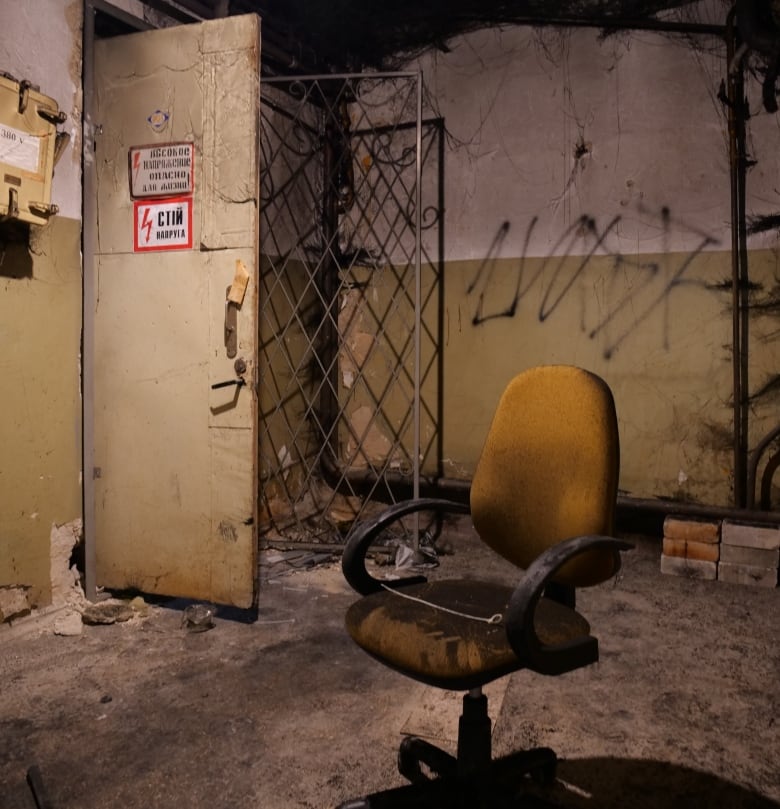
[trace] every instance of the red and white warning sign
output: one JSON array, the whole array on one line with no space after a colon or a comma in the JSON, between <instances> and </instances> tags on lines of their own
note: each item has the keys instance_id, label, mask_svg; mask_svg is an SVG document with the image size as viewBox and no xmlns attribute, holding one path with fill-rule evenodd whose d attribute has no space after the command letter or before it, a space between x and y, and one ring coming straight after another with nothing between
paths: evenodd
<instances>
[{"instance_id":1,"label":"red and white warning sign","mask_svg":"<svg viewBox=\"0 0 780 809\"><path fill-rule=\"evenodd\" d=\"M154 201L135 200L134 205L134 252L174 250L192 248L193 241L192 226L192 197L187 196Z\"/></svg>"}]
</instances>

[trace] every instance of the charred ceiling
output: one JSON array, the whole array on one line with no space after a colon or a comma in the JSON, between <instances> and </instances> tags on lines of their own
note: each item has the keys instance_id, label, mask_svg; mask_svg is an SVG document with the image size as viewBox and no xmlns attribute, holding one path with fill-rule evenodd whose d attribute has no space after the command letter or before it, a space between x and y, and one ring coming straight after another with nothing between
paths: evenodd
<instances>
[{"instance_id":1,"label":"charred ceiling","mask_svg":"<svg viewBox=\"0 0 780 809\"><path fill-rule=\"evenodd\" d=\"M617 28L652 27L715 33L718 26L696 20L696 13L687 11L697 5L689 0L422 0L397 0L391 3L383 0L201 0L144 0L146 6L166 15L175 23L251 12L258 13L264 20L264 60L272 71L287 72L304 69L322 73L396 68L406 59L430 48L446 50L452 37L482 28L517 24L591 26L612 30ZM774 0L752 0L764 5ZM723 0L724 12L728 9L727 0Z\"/></svg>"},{"instance_id":2,"label":"charred ceiling","mask_svg":"<svg viewBox=\"0 0 780 809\"><path fill-rule=\"evenodd\" d=\"M607 32L623 29L649 29L681 34L726 35L727 20L735 18L741 43L738 58L750 57L750 67L763 83L765 108L770 112L777 111L776 86L780 63L780 0L735 0L734 17L730 17L731 0L712 0L706 3L683 0L421 0L266 0L144 0L144 5L175 23L253 12L263 17L263 67L266 74L327 73L400 68L409 58L429 49L447 50L453 37L479 29L520 24L530 25L591 26Z\"/></svg>"},{"instance_id":3,"label":"charred ceiling","mask_svg":"<svg viewBox=\"0 0 780 809\"><path fill-rule=\"evenodd\" d=\"M521 24L590 25L607 29L637 27L667 26L670 22L658 18L662 12L673 12L691 4L686 0L503 0L398 0L392 3L373 0L285 0L231 0L231 14L238 10L259 12L266 22L265 34L281 34L280 45L288 50L297 50L301 61L310 63L321 72L372 69L394 69L410 57L431 48L447 51L449 41L454 37L481 28ZM686 15L678 15L675 25L699 27L696 22L680 20Z\"/></svg>"}]
</instances>

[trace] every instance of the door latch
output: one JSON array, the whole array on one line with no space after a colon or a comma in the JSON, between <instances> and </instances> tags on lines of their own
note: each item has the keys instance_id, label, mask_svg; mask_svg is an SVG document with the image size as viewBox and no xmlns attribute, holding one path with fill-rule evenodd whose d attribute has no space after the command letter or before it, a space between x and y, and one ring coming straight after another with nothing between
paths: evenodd
<instances>
[{"instance_id":1,"label":"door latch","mask_svg":"<svg viewBox=\"0 0 780 809\"><path fill-rule=\"evenodd\" d=\"M236 386L240 387L245 385L246 381L242 378L237 378L213 384L211 386L212 389L218 389L231 386Z\"/></svg>"},{"instance_id":2,"label":"door latch","mask_svg":"<svg viewBox=\"0 0 780 809\"><path fill-rule=\"evenodd\" d=\"M211 385L211 389L218 389L233 386L241 387L247 384L243 376L247 369L246 361L242 358L237 358L234 364L234 369L237 375L235 379L228 380L217 383Z\"/></svg>"},{"instance_id":3,"label":"door latch","mask_svg":"<svg viewBox=\"0 0 780 809\"><path fill-rule=\"evenodd\" d=\"M230 300L231 286L228 286L226 292L224 323L224 341L227 357L232 359L236 356L238 345L238 313L239 305L235 302Z\"/></svg>"}]
</instances>

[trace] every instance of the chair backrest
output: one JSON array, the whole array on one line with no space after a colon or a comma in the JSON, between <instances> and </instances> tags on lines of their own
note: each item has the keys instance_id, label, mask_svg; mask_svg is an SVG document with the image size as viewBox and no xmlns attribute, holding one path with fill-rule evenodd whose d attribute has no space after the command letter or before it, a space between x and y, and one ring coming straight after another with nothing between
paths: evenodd
<instances>
[{"instance_id":1,"label":"chair backrest","mask_svg":"<svg viewBox=\"0 0 780 809\"><path fill-rule=\"evenodd\" d=\"M525 569L545 549L568 537L589 534L612 535L619 471L619 449L617 419L612 395L604 380L580 368L560 365L532 368L514 377L501 397L471 484L471 510L475 527L483 541L514 564ZM596 550L583 555L564 566L555 579L565 585L588 586L605 580L616 572L620 564L618 554Z\"/></svg>"}]
</instances>

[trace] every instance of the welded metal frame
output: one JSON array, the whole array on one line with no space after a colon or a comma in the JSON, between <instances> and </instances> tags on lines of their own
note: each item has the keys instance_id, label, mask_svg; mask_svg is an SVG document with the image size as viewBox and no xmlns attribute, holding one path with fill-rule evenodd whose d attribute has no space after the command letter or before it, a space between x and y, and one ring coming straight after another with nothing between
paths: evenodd
<instances>
[{"instance_id":1,"label":"welded metal frame","mask_svg":"<svg viewBox=\"0 0 780 809\"><path fill-rule=\"evenodd\" d=\"M371 241L379 244L378 264L386 262L398 286L398 297L413 302L413 315L411 351L408 356L411 366L411 447L406 455L412 469L401 470L401 474L391 471L387 463L361 471L337 471L339 477L333 491L345 493L354 507L354 520L348 520L345 529L364 514L364 509L372 499L395 500L395 488L387 483L390 477L401 476L405 495L419 496L421 484L421 458L428 448L422 448L421 428L423 368L422 352L423 332L423 310L422 269L424 250L422 242L423 220L422 187L423 148L422 77L419 72L402 71L364 74L347 73L263 78L261 96L264 110L282 115L280 93L294 105L296 88L300 91L302 99L309 104L308 113L319 120L315 127L310 121L302 123L293 117L290 132L298 125L297 136L301 141L316 137L322 142L321 199L317 201L319 215L309 212L313 221L300 230L308 236L319 232L323 252L328 253L323 266L333 274L344 268L334 269L341 236L333 226L333 211L339 206L338 191L334 196L334 162L344 159L326 137L339 113L335 107L345 103L346 94L358 93L361 82L369 82L374 86L397 82L414 94L414 121L395 119L385 126L372 120L357 95L350 95L350 103L359 107L355 116L362 124L347 132L347 137L358 143L367 137L384 138L398 137L414 128L414 189L409 189L399 182L401 191L395 191L393 184L399 178L390 171L375 182L383 183L383 196L374 200L379 211L376 217L378 222L385 208L396 209L378 224L369 220L367 210L371 201L361 203L351 223L342 215L342 225L366 226ZM348 345L333 346L332 339L342 340L345 334L339 334L338 313L334 317L334 308L339 302L337 298L327 297L317 303L325 311L324 322L311 328L309 348L313 349L323 333L331 333L329 351L336 356L314 357L315 370L323 377L331 376L331 383L321 386L303 410L299 426L290 425L289 435L292 441L302 443L306 420L315 420L322 444L333 444L330 448L321 448L313 454L315 461L327 471L329 461L339 462L337 445L339 441L338 429L344 410L335 415L336 424L320 423L317 413L319 399L320 410L327 410L338 396L338 358L340 350L359 368L360 363ZM324 542L332 541L334 535L342 532L327 525L327 519L320 520L320 526L314 525L307 515L298 520L294 491L284 491L288 501L287 523L291 530L287 534L283 525L271 519L265 524L276 534L291 540L300 540L318 537ZM395 367L389 368L389 381L380 393L374 395L371 418L363 433L353 432L350 439L359 444L366 440L371 429L384 418L383 409L394 387L403 383L405 350L403 346L394 357ZM262 446L264 438L273 448L273 438L264 429L262 411L269 418L278 417L284 406L281 395L273 412L262 406L260 432L262 463L261 477L268 483L267 465L276 455L282 468L289 458L284 454L290 451L287 443L272 452ZM390 253L399 249L400 240L409 236L410 229L414 237L413 251L409 255L414 271L411 289L403 288L404 273L396 273ZM261 233L261 254L274 250L280 253L279 245L274 245L274 227L283 229L285 225L274 219L274 212L269 212L270 200L261 194L261 218L267 233ZM303 176L306 170L312 171L311 167L295 167L288 164L285 193L293 197L295 183L311 194L312 179ZM260 169L270 178L284 157L269 148L268 163ZM376 192L368 184L368 167L362 182L354 185L351 194ZM261 330L266 320L262 312L264 306L273 306L264 297L265 290L261 288ZM403 425L393 436L394 444L389 453L395 452L404 432ZM374 315L374 323L381 338L387 337L382 321ZM336 88L330 101L318 92L321 87ZM274 138L270 125L263 127L263 138ZM291 364L289 372L300 373L303 369L301 364ZM295 328L303 328L303 320L297 312L290 315L298 319ZM305 238L301 235L296 250L306 245L310 251L312 244L304 245ZM310 277L319 277L321 266L317 263ZM263 393L263 375L270 369L261 367L261 397ZM270 97L269 86L279 91L274 99ZM356 252L370 253L360 242ZM349 285L337 285L337 297ZM276 193L281 193L273 184L276 180L270 179L269 186ZM392 349L385 358L390 364L395 353ZM417 526L409 526L416 542ZM311 286L307 284L302 294L311 293ZM268 492L261 490L260 497L262 503ZM279 336L290 340L283 329ZM394 235L397 227L401 230L401 236ZM383 229L388 229L389 235L382 236ZM400 197L408 191L410 199ZM391 306L389 317L396 313ZM266 344L261 334L261 347ZM268 298L276 289L270 288ZM261 518L261 533L265 523ZM349 162L354 162L350 152ZM288 134L292 141L296 137Z\"/></svg>"}]
</instances>

